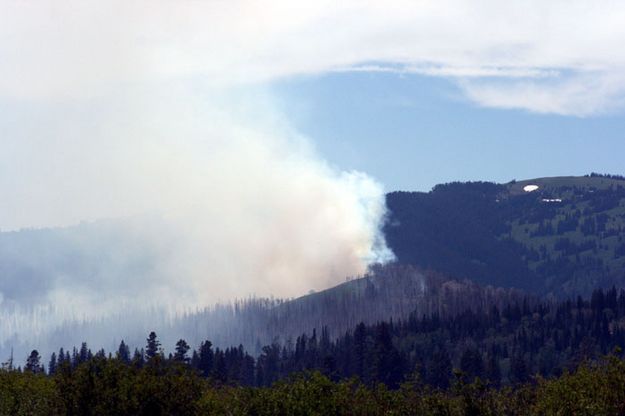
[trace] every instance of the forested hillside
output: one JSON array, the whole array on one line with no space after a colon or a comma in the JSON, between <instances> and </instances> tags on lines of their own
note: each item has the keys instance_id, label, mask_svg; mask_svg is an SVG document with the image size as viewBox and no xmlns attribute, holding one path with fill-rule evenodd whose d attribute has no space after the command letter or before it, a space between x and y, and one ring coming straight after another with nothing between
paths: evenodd
<instances>
[{"instance_id":1,"label":"forested hillside","mask_svg":"<svg viewBox=\"0 0 625 416\"><path fill-rule=\"evenodd\" d=\"M428 315L419 312L419 307L405 318L381 321L367 325L361 322L334 339L325 326L303 333L286 343L274 342L263 347L256 362L255 385L268 385L295 372L306 370L317 370L334 379L343 379L355 376L370 385L381 382L390 387L395 387L417 373L420 379L434 387L447 388L453 381L453 368L461 370L468 382L477 377L498 386L526 382L536 375L547 377L557 376L568 370L573 370L584 361L596 359L625 344L625 291L613 289L606 291L596 290L590 299L539 302L531 298L519 298L500 307L501 299L492 298L480 307L472 309L467 305L453 313L441 313L433 311ZM249 374L242 380L238 372L245 361L243 351L227 350L221 360L213 359L212 352L208 351L213 368L201 370L208 374L218 374L221 381L228 381L226 374L232 374L234 382L249 383ZM201 346L198 357L190 362L202 362Z\"/></svg>"},{"instance_id":2,"label":"forested hillside","mask_svg":"<svg viewBox=\"0 0 625 416\"><path fill-rule=\"evenodd\" d=\"M132 352L123 341L113 354L102 350L93 353L85 343L71 352L61 350L46 361L34 349L23 366L11 359L0 368L0 414L221 414L291 414L312 409L328 411L334 414L351 414L357 408L368 414L420 414L552 414L564 411L569 414L622 414L624 366L620 346L624 343L625 292L613 289L606 292L596 290L590 300L532 303L525 299L502 310L493 305L488 312L466 312L446 317L419 317L414 314L400 322L382 322L372 325L359 324L333 342L325 329L300 335L292 345L266 345L256 360L241 347L215 348L208 339L194 349L184 340L178 340L172 353L165 354L156 333L150 332L143 347Z\"/></svg>"},{"instance_id":3,"label":"forested hillside","mask_svg":"<svg viewBox=\"0 0 625 416\"><path fill-rule=\"evenodd\" d=\"M110 349L123 338L132 346L142 345L143 335L147 330L154 329L159 333L164 345L172 345L182 336L192 345L197 345L205 339L210 339L214 345L222 347L241 344L253 355L261 354L261 347L275 342L281 345L294 342L299 335L324 327L332 340L361 323L373 324L379 321L406 319L410 314L449 316L468 310L477 312L489 310L494 304L503 309L508 304L520 302L524 294L517 290L481 286L469 280L455 280L436 272L423 270L410 266L390 264L373 268L367 276L348 281L336 287L290 300L252 298L208 307L202 310L171 317L157 311L148 312L138 321L145 322L140 325L119 325L120 320L125 319L123 315L116 315L109 319L84 323L66 324L51 331L39 346L47 351L56 350L60 347L87 341L91 344L105 346Z\"/></svg>"},{"instance_id":4,"label":"forested hillside","mask_svg":"<svg viewBox=\"0 0 625 416\"><path fill-rule=\"evenodd\" d=\"M541 294L553 294L559 296L589 295L597 287L622 286L625 282L625 180L618 176L592 174L585 177L544 178L504 184L482 182L439 184L430 192L395 192L387 195L389 218L385 227L387 242L401 263L413 264L434 269L459 278L466 277L481 283L507 287L515 287Z\"/></svg>"}]
</instances>

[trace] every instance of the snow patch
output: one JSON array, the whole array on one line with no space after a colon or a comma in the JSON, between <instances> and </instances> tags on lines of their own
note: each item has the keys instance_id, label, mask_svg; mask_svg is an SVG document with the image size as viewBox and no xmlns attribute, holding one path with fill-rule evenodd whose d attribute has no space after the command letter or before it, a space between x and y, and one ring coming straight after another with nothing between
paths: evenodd
<instances>
[{"instance_id":1,"label":"snow patch","mask_svg":"<svg viewBox=\"0 0 625 416\"><path fill-rule=\"evenodd\" d=\"M538 189L539 187L540 186L536 185L531 184L529 185L524 186L523 190L526 192L532 192Z\"/></svg>"}]
</instances>

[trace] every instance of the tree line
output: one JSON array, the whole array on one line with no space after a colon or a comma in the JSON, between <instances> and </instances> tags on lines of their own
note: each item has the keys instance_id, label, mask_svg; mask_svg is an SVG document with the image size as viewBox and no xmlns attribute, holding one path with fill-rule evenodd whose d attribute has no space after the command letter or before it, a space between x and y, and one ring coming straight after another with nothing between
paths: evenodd
<instances>
[{"instance_id":1,"label":"tree line","mask_svg":"<svg viewBox=\"0 0 625 416\"><path fill-rule=\"evenodd\" d=\"M259 355L248 353L242 345L221 349L206 340L193 349L183 338L177 342L170 353L165 353L156 334L151 331L144 347L131 350L123 340L114 354L100 350L93 353L85 343L71 351L58 350L45 364L35 349L22 367L14 367L12 359L2 365L5 370L53 375L65 371L70 373L83 364L95 360L114 360L124 366L141 369L155 360L185 368L201 377L221 384L265 387L299 372L317 371L335 382L355 377L370 387L382 382L392 390L417 374L420 380L431 387L445 389L452 385L456 370L462 373L463 381L470 382L477 378L496 386L513 385L530 381L538 375L545 378L557 377L576 368L582 362L595 359L625 344L625 329L621 323L625 315L625 291L613 288L607 291L596 290L590 298L561 301L537 301L529 297L501 308L494 302L488 310L470 310L450 315L412 313L407 319L383 321L373 324L360 323L340 336L333 338L326 326L282 343L274 343L261 347Z\"/></svg>"},{"instance_id":2,"label":"tree line","mask_svg":"<svg viewBox=\"0 0 625 416\"><path fill-rule=\"evenodd\" d=\"M424 384L417 372L393 390L383 384L367 385L355 378L335 381L317 371L299 373L266 387L247 387L216 383L176 361L163 359L158 353L140 367L125 364L118 358L109 358L96 355L72 368L64 363L51 377L39 372L0 369L0 415L54 416L59 415L235 415L409 415L420 414L453 416L470 415L504 415L521 416L554 414L581 415L616 415L625 413L625 361L613 354L591 363L584 362L574 371L564 373L556 378L546 379L539 376L528 382L510 387L497 388L478 379L468 383L458 371L450 388L445 390Z\"/></svg>"}]
</instances>

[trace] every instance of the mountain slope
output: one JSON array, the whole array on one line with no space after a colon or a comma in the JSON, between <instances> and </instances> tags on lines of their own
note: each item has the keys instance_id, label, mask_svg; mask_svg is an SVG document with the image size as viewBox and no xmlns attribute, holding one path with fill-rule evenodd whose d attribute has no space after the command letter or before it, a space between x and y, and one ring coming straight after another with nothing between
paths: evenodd
<instances>
[{"instance_id":1,"label":"mountain slope","mask_svg":"<svg viewBox=\"0 0 625 416\"><path fill-rule=\"evenodd\" d=\"M528 299L524 293L514 289L503 289L490 286L483 287L469 280L454 280L442 274L409 266L392 264L376 267L366 276L351 280L332 288L291 300L250 299L209 307L205 309L172 316L164 310L149 311L143 315L130 317L123 312L99 320L66 322L62 325L48 328L48 332L32 339L25 340L15 339L0 345L0 355L8 356L12 348L23 355L35 346L42 352L48 354L62 347L66 348L85 342L92 346L103 347L107 350L115 350L122 338L131 347L144 347L146 334L155 330L165 349L170 351L180 338L184 338L194 348L207 339L217 346L224 347L242 344L250 353L260 354L262 346L274 343L287 345L303 333L321 332L324 327L330 338L334 339L353 329L360 322L371 324L382 321L406 319L411 315L449 317L465 311L488 312L493 305L503 310L506 305L519 304Z\"/></svg>"},{"instance_id":2,"label":"mountain slope","mask_svg":"<svg viewBox=\"0 0 625 416\"><path fill-rule=\"evenodd\" d=\"M592 176L544 178L502 184L480 182L437 185L431 192L395 192L387 195L389 218L384 230L387 241L401 263L433 268L457 277L467 277L483 284L520 288L540 294L569 295L590 294L594 288L625 284L625 244L623 240L625 225L625 182L621 177Z\"/></svg>"}]
</instances>

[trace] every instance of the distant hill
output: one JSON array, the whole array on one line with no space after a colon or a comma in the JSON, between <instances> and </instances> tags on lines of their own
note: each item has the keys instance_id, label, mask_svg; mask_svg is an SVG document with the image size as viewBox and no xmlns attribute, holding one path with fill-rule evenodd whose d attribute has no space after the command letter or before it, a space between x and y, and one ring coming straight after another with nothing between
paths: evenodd
<instances>
[{"instance_id":1,"label":"distant hill","mask_svg":"<svg viewBox=\"0 0 625 416\"><path fill-rule=\"evenodd\" d=\"M159 259L171 249L172 239L164 223L157 218L144 216L121 219L111 219L79 224L74 226L39 229L27 229L9 232L0 232L0 307L16 302L23 304L36 304L46 300L52 290L70 288L75 293L97 290L100 297L116 295L121 287L134 296L144 292L143 284L149 276L157 276Z\"/></svg>"},{"instance_id":2,"label":"distant hill","mask_svg":"<svg viewBox=\"0 0 625 416\"><path fill-rule=\"evenodd\" d=\"M502 311L506 306L534 300L521 291L479 285L469 280L456 280L436 272L394 264L374 267L367 276L348 281L333 288L289 300L254 298L218 305L172 317L155 310L137 320L129 319L120 310L120 315L92 322L77 322L56 328L43 339L38 340L38 347L48 352L87 341L91 345L103 346L108 350L115 349L122 338L131 346L144 346L147 331L155 330L165 349L170 350L178 339L183 338L195 347L208 338L216 346L225 347L242 344L251 354L260 354L262 346L271 344L288 345L303 333L312 334L315 329L319 334L324 327L332 340L352 330L359 323L374 324L378 322L404 320L411 316L428 316L451 317L468 310L485 314L495 305Z\"/></svg>"},{"instance_id":3,"label":"distant hill","mask_svg":"<svg viewBox=\"0 0 625 416\"><path fill-rule=\"evenodd\" d=\"M582 177L564 177L542 178L500 184L485 182L452 183L435 186L430 192L394 192L387 195L389 217L384 229L387 242L401 263L432 268L456 277L470 278L479 283L507 287L515 287L543 295L548 294L559 296L589 295L595 287L625 286L625 177L593 174Z\"/></svg>"},{"instance_id":4,"label":"distant hill","mask_svg":"<svg viewBox=\"0 0 625 416\"><path fill-rule=\"evenodd\" d=\"M512 289L505 289L479 285L469 280L456 280L436 272L423 270L408 266L393 264L374 268L368 275L344 283L332 288L295 299L271 302L260 299L246 301L231 305L213 308L186 317L173 323L174 327L187 328L184 332L201 337L207 336L217 344L225 346L242 343L252 350L253 345L265 345L275 341L282 343L292 341L303 332L311 333L316 328L318 332L325 326L332 338L342 335L360 322L371 324L382 321L405 319L411 314L419 316L451 316L467 310L487 311L494 305L502 309L508 304L519 303L528 298L524 292Z\"/></svg>"}]
</instances>

